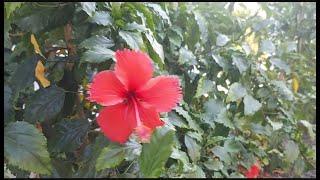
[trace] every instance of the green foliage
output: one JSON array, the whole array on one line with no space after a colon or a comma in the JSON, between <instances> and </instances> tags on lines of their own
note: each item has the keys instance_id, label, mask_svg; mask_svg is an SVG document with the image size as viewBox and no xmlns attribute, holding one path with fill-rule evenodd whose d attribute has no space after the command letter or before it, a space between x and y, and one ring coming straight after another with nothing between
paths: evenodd
<instances>
[{"instance_id":1,"label":"green foliage","mask_svg":"<svg viewBox=\"0 0 320 180\"><path fill-rule=\"evenodd\" d=\"M30 123L41 122L45 120L49 120L55 117L61 110L64 102L65 96L65 92L61 88L54 86L50 86L52 87L45 88L35 92L26 103L26 111L25 109L24 119Z\"/></svg>"},{"instance_id":2,"label":"green foliage","mask_svg":"<svg viewBox=\"0 0 320 180\"><path fill-rule=\"evenodd\" d=\"M5 145L4 150L4 155L8 160L10 164L15 165L22 169L42 174L51 174L52 167L50 163L50 159L49 154L46 147L47 142L45 137L32 125L26 122L19 121L8 124L4 130L5 133L4 140Z\"/></svg>"},{"instance_id":3,"label":"green foliage","mask_svg":"<svg viewBox=\"0 0 320 180\"><path fill-rule=\"evenodd\" d=\"M157 129L153 134L151 138L150 143L143 146L139 160L140 169L143 176L144 177L159 177L164 168L164 164L165 164L172 151L173 141L174 132L170 130L168 131L164 129Z\"/></svg>"},{"instance_id":4,"label":"green foliage","mask_svg":"<svg viewBox=\"0 0 320 180\"><path fill-rule=\"evenodd\" d=\"M96 165L96 170L98 171L103 169L110 168L114 167L118 165L124 160L125 156L125 152L123 147L117 145L113 145L113 144L104 148L100 154L97 160Z\"/></svg>"},{"instance_id":5,"label":"green foliage","mask_svg":"<svg viewBox=\"0 0 320 180\"><path fill-rule=\"evenodd\" d=\"M299 3L257 3L258 11L247 7L246 3L237 2L169 3L109 2L5 2L4 27L4 173L4 177L29 177L31 172L42 178L57 178L78 177L82 178L103 177L183 177L187 178L244 177L244 173L239 167L249 168L254 163L259 162L262 171L273 175L276 169L284 177L307 177L307 172L316 168L315 128L316 113L316 3L305 2ZM101 107L87 101L88 85L96 72L113 69L115 61L113 53L122 48L137 49L147 53L154 62L154 75L177 75L181 80L183 96L182 102L170 112L160 114L166 126L154 132L150 143L141 144L132 136L129 141L122 145L110 143L98 128L96 117ZM45 89L35 77L35 68L40 59L45 67L44 75L52 84ZM35 36L43 56L36 54L30 39L31 33Z\"/></svg>"}]
</instances>

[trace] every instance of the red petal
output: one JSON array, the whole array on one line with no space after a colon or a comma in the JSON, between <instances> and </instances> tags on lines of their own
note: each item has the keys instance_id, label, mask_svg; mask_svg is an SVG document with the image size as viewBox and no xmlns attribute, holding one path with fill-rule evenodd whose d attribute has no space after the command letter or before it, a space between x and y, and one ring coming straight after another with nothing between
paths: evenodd
<instances>
[{"instance_id":1,"label":"red petal","mask_svg":"<svg viewBox=\"0 0 320 180\"><path fill-rule=\"evenodd\" d=\"M110 71L102 71L100 72L94 76L93 81L89 86L89 92L88 90L89 95L89 99L90 101L94 101L104 106L114 105L123 101L125 97L125 93L126 91L124 87L120 81L116 77L114 72Z\"/></svg>"},{"instance_id":2,"label":"red petal","mask_svg":"<svg viewBox=\"0 0 320 180\"><path fill-rule=\"evenodd\" d=\"M115 55L117 62L115 66L115 72L120 81L123 83L128 90L133 91L135 90L146 83L152 76L153 72L153 68L151 60L148 55L142 52L138 51L133 51L126 49L122 50L120 50L116 51Z\"/></svg>"},{"instance_id":3,"label":"red petal","mask_svg":"<svg viewBox=\"0 0 320 180\"><path fill-rule=\"evenodd\" d=\"M259 174L260 168L256 165L252 165L250 169L246 172L245 176L248 178L256 178Z\"/></svg>"},{"instance_id":4,"label":"red petal","mask_svg":"<svg viewBox=\"0 0 320 180\"><path fill-rule=\"evenodd\" d=\"M181 100L182 96L179 79L177 76L159 76L157 77L152 79L148 81L148 83L136 92L138 98L147 103L155 107L158 112L168 112L173 108L175 107L177 103Z\"/></svg>"},{"instance_id":5,"label":"red petal","mask_svg":"<svg viewBox=\"0 0 320 180\"><path fill-rule=\"evenodd\" d=\"M160 120L159 114L157 113L155 108L142 102L139 102L138 105L138 109L140 118L143 124L148 127L152 129L152 130L158 126L160 126L164 125L164 122Z\"/></svg>"},{"instance_id":6,"label":"red petal","mask_svg":"<svg viewBox=\"0 0 320 180\"><path fill-rule=\"evenodd\" d=\"M141 142L146 143L150 142L151 135L152 133L152 129L146 126L142 125L139 126L138 125L135 129L135 132L138 136L139 137Z\"/></svg>"},{"instance_id":7,"label":"red petal","mask_svg":"<svg viewBox=\"0 0 320 180\"><path fill-rule=\"evenodd\" d=\"M112 141L122 143L126 142L133 130L136 126L135 114L134 107L129 105L126 103L122 103L112 106L108 106L101 110L97 119L97 121L102 130L106 137L107 137Z\"/></svg>"}]
</instances>

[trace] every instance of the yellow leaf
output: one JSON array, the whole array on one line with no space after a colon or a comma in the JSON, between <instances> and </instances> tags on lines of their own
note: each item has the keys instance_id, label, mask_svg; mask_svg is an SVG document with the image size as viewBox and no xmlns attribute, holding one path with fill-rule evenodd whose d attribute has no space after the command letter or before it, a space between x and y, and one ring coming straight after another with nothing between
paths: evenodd
<instances>
[{"instance_id":1,"label":"yellow leaf","mask_svg":"<svg viewBox=\"0 0 320 180\"><path fill-rule=\"evenodd\" d=\"M31 34L31 43L33 44L35 52L38 54L41 54L40 48L34 35L35 34Z\"/></svg>"},{"instance_id":2,"label":"yellow leaf","mask_svg":"<svg viewBox=\"0 0 320 180\"><path fill-rule=\"evenodd\" d=\"M296 92L297 94L299 87L299 82L297 78L295 77L293 77L292 82L292 88L295 94Z\"/></svg>"},{"instance_id":3,"label":"yellow leaf","mask_svg":"<svg viewBox=\"0 0 320 180\"><path fill-rule=\"evenodd\" d=\"M251 29L248 28L246 31L246 34L251 33L250 35L245 37L245 40L248 44L254 55L256 55L258 51L259 47L259 45L258 41L255 36L255 32L251 32Z\"/></svg>"},{"instance_id":4,"label":"yellow leaf","mask_svg":"<svg viewBox=\"0 0 320 180\"><path fill-rule=\"evenodd\" d=\"M50 86L50 82L45 76L45 68L41 61L39 60L36 67L35 72L35 74L36 78L40 81L41 85L45 88L49 86Z\"/></svg>"}]
</instances>

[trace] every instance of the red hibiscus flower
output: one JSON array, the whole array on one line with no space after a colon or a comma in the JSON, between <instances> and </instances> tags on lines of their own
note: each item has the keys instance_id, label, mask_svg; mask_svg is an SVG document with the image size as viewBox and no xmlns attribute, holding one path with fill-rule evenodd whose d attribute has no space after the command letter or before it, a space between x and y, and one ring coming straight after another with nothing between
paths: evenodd
<instances>
[{"instance_id":1,"label":"red hibiscus flower","mask_svg":"<svg viewBox=\"0 0 320 180\"><path fill-rule=\"evenodd\" d=\"M257 175L258 177L260 171L260 167L256 164L255 164L251 166L249 170L245 173L245 176L248 178L257 178Z\"/></svg>"},{"instance_id":2,"label":"red hibiscus flower","mask_svg":"<svg viewBox=\"0 0 320 180\"><path fill-rule=\"evenodd\" d=\"M148 55L139 51L133 51L125 49L116 51L115 56L116 62L114 71L108 70L97 73L94 77L92 82L89 86L89 100L96 102L104 107L100 112L97 121L106 137L115 142L123 143L127 141L132 132L136 133L142 142L148 142L152 132L156 127L164 125L164 122L160 120L158 112L169 112L181 100L182 96L179 80L177 76L159 76L152 79L153 71L153 66L151 60Z\"/></svg>"}]
</instances>

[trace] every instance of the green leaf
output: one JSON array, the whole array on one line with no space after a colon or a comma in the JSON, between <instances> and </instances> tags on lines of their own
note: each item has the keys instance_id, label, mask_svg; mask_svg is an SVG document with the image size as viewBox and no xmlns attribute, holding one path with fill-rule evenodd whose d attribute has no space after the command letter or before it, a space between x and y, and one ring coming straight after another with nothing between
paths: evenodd
<instances>
[{"instance_id":1,"label":"green leaf","mask_svg":"<svg viewBox=\"0 0 320 180\"><path fill-rule=\"evenodd\" d=\"M194 139L187 135L185 135L184 141L188 151L188 153L191 159L194 163L198 161L200 158L200 152L201 148Z\"/></svg>"},{"instance_id":2,"label":"green leaf","mask_svg":"<svg viewBox=\"0 0 320 180\"><path fill-rule=\"evenodd\" d=\"M81 48L91 49L97 46L103 47L105 48L109 48L114 46L114 42L106 37L105 36L95 35L91 37L81 42L82 43L78 46Z\"/></svg>"},{"instance_id":3,"label":"green leaf","mask_svg":"<svg viewBox=\"0 0 320 180\"><path fill-rule=\"evenodd\" d=\"M190 128L186 125L188 124L180 117L174 112L170 112L169 111L168 116L170 123L174 125L175 126L182 128Z\"/></svg>"},{"instance_id":4,"label":"green leaf","mask_svg":"<svg viewBox=\"0 0 320 180\"><path fill-rule=\"evenodd\" d=\"M125 41L129 46L131 48L135 50L143 49L144 47L143 39L142 38L141 33L135 32L124 31L120 31L119 34L121 38L125 40Z\"/></svg>"},{"instance_id":5,"label":"green leaf","mask_svg":"<svg viewBox=\"0 0 320 180\"><path fill-rule=\"evenodd\" d=\"M4 156L8 159L10 164L17 166L22 169L25 170L41 174L51 174L52 166L51 166L49 154L46 149L46 138L32 125L26 122L20 121L8 124L4 131Z\"/></svg>"},{"instance_id":6,"label":"green leaf","mask_svg":"<svg viewBox=\"0 0 320 180\"><path fill-rule=\"evenodd\" d=\"M268 118L267 118L269 123L270 123L273 129L273 131L275 131L281 129L283 127L283 123L280 121L281 122L273 121L272 121Z\"/></svg>"},{"instance_id":7,"label":"green leaf","mask_svg":"<svg viewBox=\"0 0 320 180\"><path fill-rule=\"evenodd\" d=\"M99 134L95 139L94 142L93 142L86 146L85 147L80 156L78 160L79 160L81 165L78 170L73 177L88 178L92 177L96 177L97 173L96 168L95 170L96 162L98 156L104 147L105 147L109 144L106 138L103 134Z\"/></svg>"},{"instance_id":8,"label":"green leaf","mask_svg":"<svg viewBox=\"0 0 320 180\"><path fill-rule=\"evenodd\" d=\"M14 113L12 107L12 102L11 98L12 94L11 88L7 85L5 83L4 88L4 121L5 123L9 122L14 118L13 113Z\"/></svg>"},{"instance_id":9,"label":"green leaf","mask_svg":"<svg viewBox=\"0 0 320 180\"><path fill-rule=\"evenodd\" d=\"M194 12L195 19L199 27L199 28L201 34L201 38L203 42L206 42L208 39L208 27L206 19L202 16L200 12L196 11L197 12Z\"/></svg>"},{"instance_id":10,"label":"green leaf","mask_svg":"<svg viewBox=\"0 0 320 180\"><path fill-rule=\"evenodd\" d=\"M82 9L91 17L92 17L95 11L96 7L96 2L80 2Z\"/></svg>"},{"instance_id":11,"label":"green leaf","mask_svg":"<svg viewBox=\"0 0 320 180\"><path fill-rule=\"evenodd\" d=\"M205 76L202 76L200 80L199 81L197 88L195 97L197 98L205 94L209 94L208 93L213 91L214 90L214 86L213 81L209 80L207 80Z\"/></svg>"},{"instance_id":12,"label":"green leaf","mask_svg":"<svg viewBox=\"0 0 320 180\"><path fill-rule=\"evenodd\" d=\"M28 86L31 86L32 84L35 80L35 68L38 60L39 60L37 56L33 56L32 58L24 59L22 63L18 66L16 70L13 74L10 81L10 84L12 88L14 96L19 92L23 90Z\"/></svg>"},{"instance_id":13,"label":"green leaf","mask_svg":"<svg viewBox=\"0 0 320 180\"><path fill-rule=\"evenodd\" d=\"M10 169L6 167L6 164L4 164L4 178L16 178L16 176L11 173Z\"/></svg>"},{"instance_id":14,"label":"green leaf","mask_svg":"<svg viewBox=\"0 0 320 180\"><path fill-rule=\"evenodd\" d=\"M174 148L172 153L170 157L174 159L178 160L182 162L184 171L190 171L192 167L191 166L190 161L189 163L189 159L186 153L182 151L175 148Z\"/></svg>"},{"instance_id":15,"label":"green leaf","mask_svg":"<svg viewBox=\"0 0 320 180\"><path fill-rule=\"evenodd\" d=\"M9 21L6 17L4 20L4 47L10 49L11 49L12 45L11 40L10 42L9 32L11 28L11 24L10 19Z\"/></svg>"},{"instance_id":16,"label":"green leaf","mask_svg":"<svg viewBox=\"0 0 320 180\"><path fill-rule=\"evenodd\" d=\"M146 25L146 27L151 28L149 29L153 32L155 32L155 25L153 20L153 16L151 15L153 15L149 9L144 5L146 4L140 3L133 3L133 4L137 10L137 14L142 20L144 25Z\"/></svg>"},{"instance_id":17,"label":"green leaf","mask_svg":"<svg viewBox=\"0 0 320 180\"><path fill-rule=\"evenodd\" d=\"M259 101L255 99L250 95L245 95L244 99L243 103L244 101L244 114L247 115L252 115L262 107L262 105Z\"/></svg>"},{"instance_id":18,"label":"green leaf","mask_svg":"<svg viewBox=\"0 0 320 180\"><path fill-rule=\"evenodd\" d=\"M142 32L147 31L147 29L144 25L138 24L135 22L131 23L128 23L123 29L123 30L130 31L137 31Z\"/></svg>"},{"instance_id":19,"label":"green leaf","mask_svg":"<svg viewBox=\"0 0 320 180\"><path fill-rule=\"evenodd\" d=\"M224 148L227 152L232 153L237 153L241 151L244 151L245 149L241 143L235 140L231 139L227 139L224 143Z\"/></svg>"},{"instance_id":20,"label":"green leaf","mask_svg":"<svg viewBox=\"0 0 320 180\"><path fill-rule=\"evenodd\" d=\"M141 154L139 160L140 169L144 177L159 177L162 171L163 171L164 165L171 154L172 153L174 132L173 131L169 131L165 133L161 133L160 129L156 129L151 138L151 139L150 143L146 144L143 145Z\"/></svg>"},{"instance_id":21,"label":"green leaf","mask_svg":"<svg viewBox=\"0 0 320 180\"><path fill-rule=\"evenodd\" d=\"M203 139L201 134L195 131L189 131L185 134L195 139L199 142L201 143Z\"/></svg>"},{"instance_id":22,"label":"green leaf","mask_svg":"<svg viewBox=\"0 0 320 180\"><path fill-rule=\"evenodd\" d=\"M263 40L261 43L260 47L262 52L268 53L271 54L275 53L276 48L275 47L271 40Z\"/></svg>"},{"instance_id":23,"label":"green leaf","mask_svg":"<svg viewBox=\"0 0 320 180\"><path fill-rule=\"evenodd\" d=\"M242 58L237 56L233 56L232 54L232 59L234 64L236 65L239 70L239 71L241 74L247 70L248 69L248 65L246 61Z\"/></svg>"},{"instance_id":24,"label":"green leaf","mask_svg":"<svg viewBox=\"0 0 320 180\"><path fill-rule=\"evenodd\" d=\"M225 148L220 146L217 146L213 148L212 151L213 152L215 156L219 157L220 160L225 162L226 164L230 164L231 162L231 158L228 152Z\"/></svg>"},{"instance_id":25,"label":"green leaf","mask_svg":"<svg viewBox=\"0 0 320 180\"><path fill-rule=\"evenodd\" d=\"M112 25L113 21L111 16L110 16L108 12L104 11L99 11L95 12L95 13L91 19L91 22L93 22L99 25L107 26L108 25Z\"/></svg>"},{"instance_id":26,"label":"green leaf","mask_svg":"<svg viewBox=\"0 0 320 180\"><path fill-rule=\"evenodd\" d=\"M287 52L297 51L297 43L295 41L291 41L286 43L287 47L287 49L286 47Z\"/></svg>"},{"instance_id":27,"label":"green leaf","mask_svg":"<svg viewBox=\"0 0 320 180\"><path fill-rule=\"evenodd\" d=\"M305 164L304 160L300 157L296 160L295 161L294 165L293 170L296 175L301 176L302 174L305 170Z\"/></svg>"},{"instance_id":28,"label":"green leaf","mask_svg":"<svg viewBox=\"0 0 320 180\"><path fill-rule=\"evenodd\" d=\"M226 113L228 113L226 108L222 109L221 111L216 118L215 120L214 118L214 121L224 125L224 126L229 128L234 129L234 126L230 119L228 118L228 114Z\"/></svg>"},{"instance_id":29,"label":"green leaf","mask_svg":"<svg viewBox=\"0 0 320 180\"><path fill-rule=\"evenodd\" d=\"M212 57L219 66L223 68L224 71L226 71L230 68L228 62L222 57L218 54L212 53Z\"/></svg>"},{"instance_id":30,"label":"green leaf","mask_svg":"<svg viewBox=\"0 0 320 180\"><path fill-rule=\"evenodd\" d=\"M150 30L148 30L148 32L147 30L145 34L146 36L146 37L151 45L154 52L156 52L156 55L159 57L156 59L160 59L159 60L155 62L161 66L165 65L164 64L164 54L162 45L157 42L157 41ZM153 57L154 61L156 60Z\"/></svg>"},{"instance_id":31,"label":"green leaf","mask_svg":"<svg viewBox=\"0 0 320 180\"><path fill-rule=\"evenodd\" d=\"M234 83L230 86L230 87L226 101L228 102L232 101L236 101L245 96L246 94L247 96L247 92L244 86L243 87L240 83L236 82Z\"/></svg>"},{"instance_id":32,"label":"green leaf","mask_svg":"<svg viewBox=\"0 0 320 180\"><path fill-rule=\"evenodd\" d=\"M181 107L182 106L177 106L177 107L173 109L180 115L185 118L188 123L188 126L193 129L201 133L203 132L201 128L199 126L191 117L188 112Z\"/></svg>"},{"instance_id":33,"label":"green leaf","mask_svg":"<svg viewBox=\"0 0 320 180\"><path fill-rule=\"evenodd\" d=\"M229 37L223 34L218 34L218 36L216 40L216 45L219 46L224 46L231 40L228 38Z\"/></svg>"},{"instance_id":34,"label":"green leaf","mask_svg":"<svg viewBox=\"0 0 320 180\"><path fill-rule=\"evenodd\" d=\"M53 137L54 139L49 141L49 145L48 145L53 152L72 152L78 148L84 141L85 136L87 135L87 131L89 130L89 125L90 125L88 121L84 119L64 119L55 125L54 128L55 136Z\"/></svg>"},{"instance_id":35,"label":"green leaf","mask_svg":"<svg viewBox=\"0 0 320 180\"><path fill-rule=\"evenodd\" d=\"M294 100L294 96L292 92L283 81L272 80L271 83L272 84L275 86L280 95L289 100L290 101Z\"/></svg>"},{"instance_id":36,"label":"green leaf","mask_svg":"<svg viewBox=\"0 0 320 180\"><path fill-rule=\"evenodd\" d=\"M290 71L290 66L285 62L277 58L271 58L270 61L272 64L280 69L284 70L286 73L286 74L290 74L291 70Z\"/></svg>"},{"instance_id":37,"label":"green leaf","mask_svg":"<svg viewBox=\"0 0 320 180\"><path fill-rule=\"evenodd\" d=\"M265 19L265 20L260 21L257 23L253 24L253 26L252 26L254 30L255 31L259 31L264 28L271 24L273 22L269 19Z\"/></svg>"},{"instance_id":38,"label":"green leaf","mask_svg":"<svg viewBox=\"0 0 320 180\"><path fill-rule=\"evenodd\" d=\"M159 4L151 3L147 3L146 6L150 7L154 11L160 16L167 21L170 26L171 24L171 23L170 19L167 14L161 7Z\"/></svg>"},{"instance_id":39,"label":"green leaf","mask_svg":"<svg viewBox=\"0 0 320 180\"><path fill-rule=\"evenodd\" d=\"M124 160L125 156L125 151L123 147L115 144L110 144L102 150L96 162L96 170L99 171L108 168L112 168L118 165Z\"/></svg>"},{"instance_id":40,"label":"green leaf","mask_svg":"<svg viewBox=\"0 0 320 180\"><path fill-rule=\"evenodd\" d=\"M209 159L208 161L204 162L204 166L210 170L218 171L222 169L224 167L222 162L215 158L216 159Z\"/></svg>"},{"instance_id":41,"label":"green leaf","mask_svg":"<svg viewBox=\"0 0 320 180\"><path fill-rule=\"evenodd\" d=\"M315 138L315 133L313 131L313 126L316 126L314 125L309 122L305 120L301 120L299 121L298 122L298 127L299 127L307 131L308 134L311 138L313 141Z\"/></svg>"},{"instance_id":42,"label":"green leaf","mask_svg":"<svg viewBox=\"0 0 320 180\"><path fill-rule=\"evenodd\" d=\"M181 64L186 64L187 62L187 65L197 65L196 57L194 55L191 51L183 47L182 47L179 52L179 56L180 54L178 62Z\"/></svg>"},{"instance_id":43,"label":"green leaf","mask_svg":"<svg viewBox=\"0 0 320 180\"><path fill-rule=\"evenodd\" d=\"M19 17L15 18L15 22L22 30L26 31L30 31L33 33L37 33L43 30L51 30L57 27L65 25L68 21L70 21L73 16L74 10L75 9L73 4L66 5L59 8L44 8L40 6L33 6L32 3L27 3L18 10L19 13L17 13Z\"/></svg>"},{"instance_id":44,"label":"green leaf","mask_svg":"<svg viewBox=\"0 0 320 180\"><path fill-rule=\"evenodd\" d=\"M80 60L83 62L96 63L101 63L111 59L114 58L114 51L111 50L105 47L101 46L95 46L91 48L83 53Z\"/></svg>"},{"instance_id":45,"label":"green leaf","mask_svg":"<svg viewBox=\"0 0 320 180\"><path fill-rule=\"evenodd\" d=\"M201 169L202 168L196 165L193 165L192 170L187 172L188 173L184 173L183 176L183 178L206 178L204 171Z\"/></svg>"},{"instance_id":46,"label":"green leaf","mask_svg":"<svg viewBox=\"0 0 320 180\"><path fill-rule=\"evenodd\" d=\"M299 153L299 148L298 146L294 141L290 140L286 142L285 141L284 148L285 160L289 162L289 163L293 163L298 157Z\"/></svg>"},{"instance_id":47,"label":"green leaf","mask_svg":"<svg viewBox=\"0 0 320 180\"><path fill-rule=\"evenodd\" d=\"M26 104L25 109L24 119L30 123L41 122L47 119L51 119L55 117L61 110L63 106L65 97L65 93L64 90L56 86L50 86L50 87L38 90L29 99Z\"/></svg>"},{"instance_id":48,"label":"green leaf","mask_svg":"<svg viewBox=\"0 0 320 180\"><path fill-rule=\"evenodd\" d=\"M10 18L11 14L17 9L21 7L21 5L25 2L5 2L6 17L9 18Z\"/></svg>"},{"instance_id":49,"label":"green leaf","mask_svg":"<svg viewBox=\"0 0 320 180\"><path fill-rule=\"evenodd\" d=\"M204 117L203 115L203 120L207 123L213 128L215 127L213 121L215 121L220 113L224 110L224 105L221 101L213 99L211 99L204 104L205 112Z\"/></svg>"}]
</instances>

